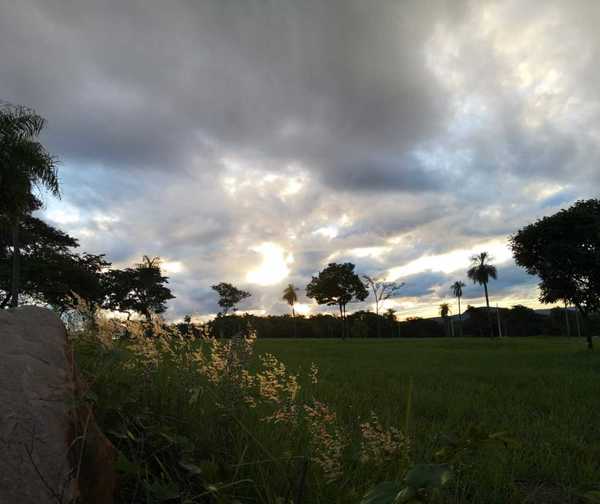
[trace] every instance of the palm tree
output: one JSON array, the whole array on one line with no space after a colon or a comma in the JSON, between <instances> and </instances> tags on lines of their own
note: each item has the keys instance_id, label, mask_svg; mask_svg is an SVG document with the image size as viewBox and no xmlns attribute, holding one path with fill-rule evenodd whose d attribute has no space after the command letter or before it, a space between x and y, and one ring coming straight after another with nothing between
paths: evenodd
<instances>
[{"instance_id":1,"label":"palm tree","mask_svg":"<svg viewBox=\"0 0 600 504\"><path fill-rule=\"evenodd\" d=\"M294 329L294 337L296 337L296 325L294 305L298 300L297 291L299 290L293 285L289 283L283 292L282 299L286 301L290 306L292 310L293 321Z\"/></svg>"},{"instance_id":2,"label":"palm tree","mask_svg":"<svg viewBox=\"0 0 600 504\"><path fill-rule=\"evenodd\" d=\"M442 317L444 324L444 331L447 335L448 333L448 329L449 325L448 321L448 317L450 313L450 307L448 303L443 303L439 305L440 311L440 316Z\"/></svg>"},{"instance_id":3,"label":"palm tree","mask_svg":"<svg viewBox=\"0 0 600 504\"><path fill-rule=\"evenodd\" d=\"M476 284L483 285L484 289L488 319L490 334L491 337L493 334L490 311L488 290L487 285L490 279L497 279L497 270L495 266L490 263L492 257L485 251L471 257L472 265L467 272L468 277Z\"/></svg>"},{"instance_id":4,"label":"palm tree","mask_svg":"<svg viewBox=\"0 0 600 504\"><path fill-rule=\"evenodd\" d=\"M463 331L462 322L462 316L460 300L463 294L463 287L465 287L465 283L461 281L457 281L451 285L451 291L458 301L458 311L460 326L460 334L462 337L462 329Z\"/></svg>"},{"instance_id":5,"label":"palm tree","mask_svg":"<svg viewBox=\"0 0 600 504\"><path fill-rule=\"evenodd\" d=\"M7 218L10 226L12 246L12 268L10 302L11 307L17 307L20 284L20 244L19 235L21 219L27 214L41 206L41 202L33 193L34 189L45 189L55 196L60 197L59 183L56 167L56 161L36 139L45 125L45 120L30 109L6 104L0 106L0 214Z\"/></svg>"}]
</instances>

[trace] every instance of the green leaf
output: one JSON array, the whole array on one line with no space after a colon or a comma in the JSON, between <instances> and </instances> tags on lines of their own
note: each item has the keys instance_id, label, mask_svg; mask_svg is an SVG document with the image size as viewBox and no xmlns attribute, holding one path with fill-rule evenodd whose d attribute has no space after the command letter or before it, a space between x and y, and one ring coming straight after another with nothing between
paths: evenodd
<instances>
[{"instance_id":1,"label":"green leaf","mask_svg":"<svg viewBox=\"0 0 600 504\"><path fill-rule=\"evenodd\" d=\"M360 504L394 504L397 502L406 502L395 500L403 489L402 483L393 481L386 481L380 483L366 494L361 500Z\"/></svg>"},{"instance_id":2,"label":"green leaf","mask_svg":"<svg viewBox=\"0 0 600 504\"><path fill-rule=\"evenodd\" d=\"M451 479L452 475L448 464L417 464L410 469L406 476L406 481L407 485L415 489L425 489L429 490L442 487L444 485Z\"/></svg>"}]
</instances>

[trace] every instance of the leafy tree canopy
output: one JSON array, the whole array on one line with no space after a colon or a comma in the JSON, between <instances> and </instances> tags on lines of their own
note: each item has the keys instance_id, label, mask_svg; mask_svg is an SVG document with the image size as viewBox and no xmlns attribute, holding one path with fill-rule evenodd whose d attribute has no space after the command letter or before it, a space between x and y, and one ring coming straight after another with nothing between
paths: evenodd
<instances>
[{"instance_id":1,"label":"leafy tree canopy","mask_svg":"<svg viewBox=\"0 0 600 504\"><path fill-rule=\"evenodd\" d=\"M168 278L162 275L159 258L151 258L144 256L143 261L134 267L121 270L110 270L105 274L107 297L105 308L131 315L132 312L140 313L149 321L153 313L163 313L166 309L166 302L174 297L167 286Z\"/></svg>"},{"instance_id":2,"label":"leafy tree canopy","mask_svg":"<svg viewBox=\"0 0 600 504\"><path fill-rule=\"evenodd\" d=\"M313 277L306 289L307 296L314 299L320 304L345 306L349 302L353 300L357 300L361 301L367 298L368 292L362 281L354 271L355 265L351 263L330 263L327 267L320 272L317 277Z\"/></svg>"},{"instance_id":3,"label":"leafy tree canopy","mask_svg":"<svg viewBox=\"0 0 600 504\"><path fill-rule=\"evenodd\" d=\"M600 199L591 199L577 202L568 209L564 209L551 216L545 217L521 229L511 238L510 242L516 263L525 268L529 274L540 276L540 302L547 303L564 301L577 307L584 316L591 312L597 312L600 307Z\"/></svg>"},{"instance_id":4,"label":"leafy tree canopy","mask_svg":"<svg viewBox=\"0 0 600 504\"><path fill-rule=\"evenodd\" d=\"M46 121L32 110L24 107L2 104L0 108L0 213L14 217L31 211L32 189L36 187L44 187L54 194L59 196L59 183L56 168L56 161L35 138L40 134Z\"/></svg>"},{"instance_id":5,"label":"leafy tree canopy","mask_svg":"<svg viewBox=\"0 0 600 504\"><path fill-rule=\"evenodd\" d=\"M223 310L223 315L227 315L228 311L233 309L235 312L235 306L244 299L245 299L251 296L249 292L241 290L229 283L223 282L212 286L211 288L217 292L219 296L218 304Z\"/></svg>"},{"instance_id":6,"label":"leafy tree canopy","mask_svg":"<svg viewBox=\"0 0 600 504\"><path fill-rule=\"evenodd\" d=\"M76 239L34 217L29 215L24 217L20 223L21 246L22 294L32 300L53 306L62 311L75 307L81 298L92 305L99 305L103 297L102 271L111 264L106 262L103 255L83 254L74 253L72 249L79 246ZM3 300L8 300L10 288L10 271L12 261L10 223L6 217L0 217L0 290Z\"/></svg>"}]
</instances>

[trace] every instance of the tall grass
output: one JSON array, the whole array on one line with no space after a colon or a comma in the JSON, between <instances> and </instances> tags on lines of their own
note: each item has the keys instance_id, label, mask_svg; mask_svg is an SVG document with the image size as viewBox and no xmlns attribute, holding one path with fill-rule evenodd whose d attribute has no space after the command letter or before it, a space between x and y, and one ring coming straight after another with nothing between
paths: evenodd
<instances>
[{"instance_id":1,"label":"tall grass","mask_svg":"<svg viewBox=\"0 0 600 504\"><path fill-rule=\"evenodd\" d=\"M245 502L282 503L357 502L368 489L382 479L393 479L405 473L409 465L410 442L399 426L385 426L372 411L351 422L343 422L330 405L319 399L318 368L310 364L301 372L293 373L276 357L267 353L255 355L252 333L233 340L186 340L173 333L155 331L152 339L132 331L125 341L101 329L98 333L81 332L73 338L78 364L90 388L87 398L94 403L98 423L119 451L118 469L121 479L118 502L128 503L183 502Z\"/></svg>"},{"instance_id":2,"label":"tall grass","mask_svg":"<svg viewBox=\"0 0 600 504\"><path fill-rule=\"evenodd\" d=\"M600 482L600 439L597 386L600 375L600 357L578 349L579 342L557 339L525 339L497 341L469 339L390 341L334 341L298 340L254 341L251 333L234 340L188 340L157 327L151 339L132 329L127 340L115 338L114 330L101 326L97 332L82 332L73 337L78 363L89 384L88 399L94 403L99 424L119 450L118 469L121 479L118 503L198 502L320 503L407 502L397 497L409 480L420 488L446 478L445 463L449 463L455 476L440 490L417 493L420 498L444 503L580 502L580 496ZM372 500L362 499L373 487L382 490Z\"/></svg>"}]
</instances>

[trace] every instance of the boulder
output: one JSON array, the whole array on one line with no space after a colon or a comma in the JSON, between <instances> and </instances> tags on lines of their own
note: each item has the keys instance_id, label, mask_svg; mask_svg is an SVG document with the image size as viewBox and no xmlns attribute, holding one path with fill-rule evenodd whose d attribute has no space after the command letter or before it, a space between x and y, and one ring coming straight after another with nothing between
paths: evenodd
<instances>
[{"instance_id":1,"label":"boulder","mask_svg":"<svg viewBox=\"0 0 600 504\"><path fill-rule=\"evenodd\" d=\"M88 504L111 504L116 483L114 470L115 450L96 425L92 412L81 399L83 388L74 365L64 326L58 317L49 310L37 307L24 307L14 310L0 310L0 450L0 503L36 504L82 502Z\"/></svg>"}]
</instances>

